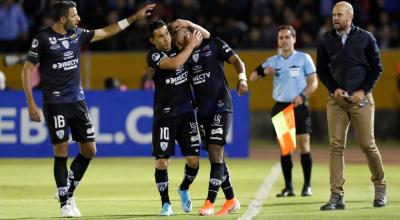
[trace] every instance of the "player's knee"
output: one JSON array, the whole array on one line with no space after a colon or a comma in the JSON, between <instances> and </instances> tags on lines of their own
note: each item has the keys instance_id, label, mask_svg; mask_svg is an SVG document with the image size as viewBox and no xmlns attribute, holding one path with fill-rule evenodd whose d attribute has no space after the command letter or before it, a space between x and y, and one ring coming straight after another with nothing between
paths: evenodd
<instances>
[{"instance_id":1,"label":"player's knee","mask_svg":"<svg viewBox=\"0 0 400 220\"><path fill-rule=\"evenodd\" d=\"M68 157L68 143L66 142L58 144L56 144L54 146L54 155L58 157Z\"/></svg>"},{"instance_id":2,"label":"player's knee","mask_svg":"<svg viewBox=\"0 0 400 220\"><path fill-rule=\"evenodd\" d=\"M161 158L160 159L156 159L155 164L155 168L162 170L164 170L168 168L169 163L169 159Z\"/></svg>"},{"instance_id":3,"label":"player's knee","mask_svg":"<svg viewBox=\"0 0 400 220\"><path fill-rule=\"evenodd\" d=\"M189 156L191 157L186 157L186 162L189 167L193 168L197 168L199 165L199 157L197 156Z\"/></svg>"},{"instance_id":4,"label":"player's knee","mask_svg":"<svg viewBox=\"0 0 400 220\"><path fill-rule=\"evenodd\" d=\"M94 158L97 152L97 150L94 146L94 148L86 149L86 150L81 152L82 155L87 158Z\"/></svg>"}]
</instances>

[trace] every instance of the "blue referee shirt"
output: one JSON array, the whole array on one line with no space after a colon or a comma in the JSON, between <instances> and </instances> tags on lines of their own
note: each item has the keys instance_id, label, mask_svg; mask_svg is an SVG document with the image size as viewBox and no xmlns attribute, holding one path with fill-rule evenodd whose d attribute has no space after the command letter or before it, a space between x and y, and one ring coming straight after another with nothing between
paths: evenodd
<instances>
[{"instance_id":1,"label":"blue referee shirt","mask_svg":"<svg viewBox=\"0 0 400 220\"><path fill-rule=\"evenodd\" d=\"M302 52L295 51L286 59L281 55L277 55L270 57L262 64L262 68L271 67L275 69L276 73L274 77L273 86L273 99L278 102L292 102L294 98L304 91L307 85L307 77L311 74L316 72L316 68L313 62L311 57L307 54Z\"/></svg>"}]
</instances>

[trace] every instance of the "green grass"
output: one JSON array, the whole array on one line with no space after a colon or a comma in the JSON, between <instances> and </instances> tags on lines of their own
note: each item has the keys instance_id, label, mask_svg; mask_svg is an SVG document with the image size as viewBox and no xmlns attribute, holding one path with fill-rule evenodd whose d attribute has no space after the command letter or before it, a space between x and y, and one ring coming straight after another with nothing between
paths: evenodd
<instances>
[{"instance_id":1,"label":"green grass","mask_svg":"<svg viewBox=\"0 0 400 220\"><path fill-rule=\"evenodd\" d=\"M85 219L157 219L161 204L154 182L153 158L96 158L89 168L85 177L76 193L78 205ZM400 184L399 166L385 166L388 184L389 202L387 207L380 209L372 209L373 190L367 165L346 165L346 171L347 177L345 186L347 211L320 212L319 207L325 203L329 197L328 168L326 164L315 164L313 175L313 189L314 193L313 197L304 198L297 196L293 198L275 198L275 194L282 189L283 183L281 175L275 184L260 213L255 219L285 219L296 218L296 220L307 219L400 219L400 192L396 190ZM49 219L59 216L59 204L53 199L55 188L51 159L0 159L0 219ZM224 218L225 219L235 219L245 212L264 179L268 174L275 161L249 160L232 159L227 161L232 173L235 192L242 205L241 212ZM176 190L182 178L184 162L182 159L173 159L169 169L170 181L170 195L175 215L171 219L199 219L196 211L202 204L207 194L208 178L210 166L208 160L202 160L198 177L191 187L194 211L190 214L184 214L181 210ZM293 170L296 195L300 191L302 183L302 174L300 164L296 163ZM216 204L218 210L224 199L221 192Z\"/></svg>"}]
</instances>

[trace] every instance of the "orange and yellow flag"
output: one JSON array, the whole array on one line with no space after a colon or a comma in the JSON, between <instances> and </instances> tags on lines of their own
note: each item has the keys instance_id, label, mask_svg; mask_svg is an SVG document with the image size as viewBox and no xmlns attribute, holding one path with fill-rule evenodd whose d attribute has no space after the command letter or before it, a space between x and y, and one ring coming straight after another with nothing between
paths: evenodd
<instances>
[{"instance_id":1,"label":"orange and yellow flag","mask_svg":"<svg viewBox=\"0 0 400 220\"><path fill-rule=\"evenodd\" d=\"M296 132L294 112L294 105L292 104L286 108L282 111L277 114L273 117L272 118L272 122L274 126L280 146L281 150L281 154L284 156L289 154L295 150L296 146Z\"/></svg>"}]
</instances>

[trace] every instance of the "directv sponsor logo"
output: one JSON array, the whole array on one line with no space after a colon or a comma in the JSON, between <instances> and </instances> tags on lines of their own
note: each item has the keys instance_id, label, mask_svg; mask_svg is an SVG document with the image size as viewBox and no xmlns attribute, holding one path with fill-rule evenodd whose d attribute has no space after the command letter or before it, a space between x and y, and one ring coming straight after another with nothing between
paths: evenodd
<instances>
[{"instance_id":1,"label":"directv sponsor logo","mask_svg":"<svg viewBox=\"0 0 400 220\"><path fill-rule=\"evenodd\" d=\"M53 64L52 67L54 69L60 69L67 70L76 69L77 67L78 62L79 64L79 58L78 58L68 61L57 63Z\"/></svg>"},{"instance_id":2,"label":"directv sponsor logo","mask_svg":"<svg viewBox=\"0 0 400 220\"><path fill-rule=\"evenodd\" d=\"M210 72L205 73L201 74L200 74L192 77L193 84L196 85L203 83L205 83L208 78L210 78L210 74L211 76Z\"/></svg>"},{"instance_id":3,"label":"directv sponsor logo","mask_svg":"<svg viewBox=\"0 0 400 220\"><path fill-rule=\"evenodd\" d=\"M180 75L176 77L172 78L173 77L166 79L165 83L168 85L168 84L172 84L176 86L181 84L187 81L187 77L188 73L186 72L185 72Z\"/></svg>"}]
</instances>

